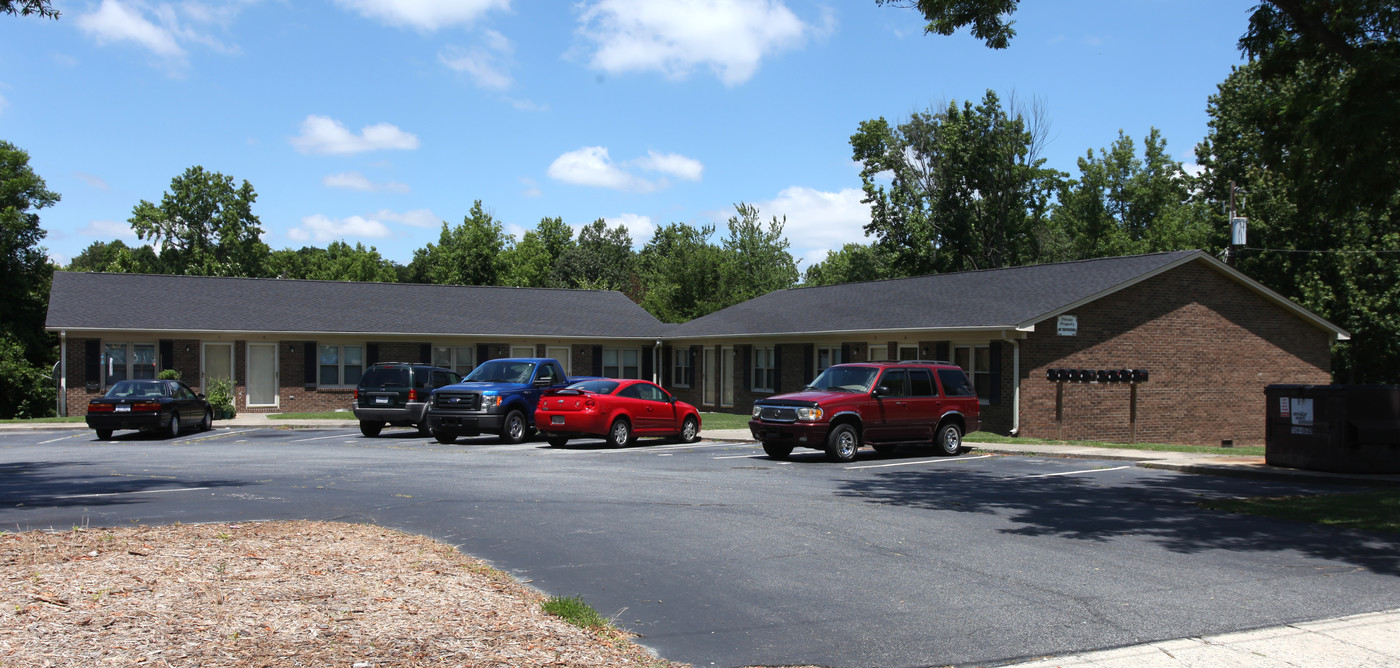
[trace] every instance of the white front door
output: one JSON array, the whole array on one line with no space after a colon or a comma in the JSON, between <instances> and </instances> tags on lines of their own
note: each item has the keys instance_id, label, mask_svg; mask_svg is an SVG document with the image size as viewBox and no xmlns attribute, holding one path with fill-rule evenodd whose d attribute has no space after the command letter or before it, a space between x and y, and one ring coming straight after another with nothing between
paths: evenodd
<instances>
[{"instance_id":1,"label":"white front door","mask_svg":"<svg viewBox=\"0 0 1400 668\"><path fill-rule=\"evenodd\" d=\"M209 381L216 378L233 379L233 345L229 343L205 343L203 353L203 372L199 387L207 394Z\"/></svg>"},{"instance_id":2,"label":"white front door","mask_svg":"<svg viewBox=\"0 0 1400 668\"><path fill-rule=\"evenodd\" d=\"M252 407L278 407L278 354L277 345L272 343L248 343L248 385L247 406Z\"/></svg>"}]
</instances>

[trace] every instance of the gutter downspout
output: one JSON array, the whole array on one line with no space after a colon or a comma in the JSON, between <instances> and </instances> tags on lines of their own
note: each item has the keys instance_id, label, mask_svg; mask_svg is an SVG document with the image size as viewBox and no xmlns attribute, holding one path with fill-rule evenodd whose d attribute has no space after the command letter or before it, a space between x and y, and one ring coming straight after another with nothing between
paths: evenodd
<instances>
[{"instance_id":1,"label":"gutter downspout","mask_svg":"<svg viewBox=\"0 0 1400 668\"><path fill-rule=\"evenodd\" d=\"M1013 378L1012 425L1009 434L1017 437L1019 429L1020 405L1020 351L1019 340L1008 338L1005 329L1001 333L1001 339L1011 342L1013 349Z\"/></svg>"},{"instance_id":2,"label":"gutter downspout","mask_svg":"<svg viewBox=\"0 0 1400 668\"><path fill-rule=\"evenodd\" d=\"M67 404L66 400L67 388L67 353L66 330L60 330L60 377L59 388L57 400L57 415L61 417L67 417Z\"/></svg>"}]
</instances>

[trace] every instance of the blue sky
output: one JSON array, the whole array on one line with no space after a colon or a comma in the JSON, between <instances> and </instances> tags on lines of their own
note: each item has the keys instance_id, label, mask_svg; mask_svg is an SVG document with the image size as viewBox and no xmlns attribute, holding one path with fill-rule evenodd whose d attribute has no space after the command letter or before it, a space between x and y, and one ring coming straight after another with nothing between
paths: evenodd
<instances>
[{"instance_id":1,"label":"blue sky","mask_svg":"<svg viewBox=\"0 0 1400 668\"><path fill-rule=\"evenodd\" d=\"M400 264L439 235L442 222L458 223L477 199L517 238L544 217L561 217L576 228L599 218L627 226L638 248L665 223L715 224L721 234L736 202L756 204L765 218L784 215L793 253L805 267L846 242L861 241L868 216L848 141L861 121L884 116L892 121L951 100L979 100L986 90L1042 105L1050 122L1047 164L1070 173L1084 152L1110 146L1120 129L1139 142L1154 125L1162 131L1171 153L1187 164L1207 130L1206 99L1241 60L1236 47L1254 0L1026 1L1015 17L1018 34L1006 51L990 51L965 31L951 37L925 36L918 13L861 0L586 0L575 2L544 0L53 0L61 20L0 16L0 137L29 152L32 166L63 201L41 213L50 257L63 264L95 240L138 242L126 222L140 199L158 202L173 178L195 164L251 183L259 195L254 210L273 249L360 241Z\"/></svg>"}]
</instances>

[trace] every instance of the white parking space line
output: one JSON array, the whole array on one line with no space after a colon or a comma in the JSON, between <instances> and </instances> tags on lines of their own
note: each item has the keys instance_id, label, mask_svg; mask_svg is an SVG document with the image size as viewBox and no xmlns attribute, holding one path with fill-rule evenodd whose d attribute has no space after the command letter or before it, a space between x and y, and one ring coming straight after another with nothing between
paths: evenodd
<instances>
[{"instance_id":1,"label":"white parking space line","mask_svg":"<svg viewBox=\"0 0 1400 668\"><path fill-rule=\"evenodd\" d=\"M746 445L741 443L723 442L708 443L700 442L699 443L646 446L596 451L600 454L627 454L661 452L680 449L727 448Z\"/></svg>"},{"instance_id":2,"label":"white parking space line","mask_svg":"<svg viewBox=\"0 0 1400 668\"><path fill-rule=\"evenodd\" d=\"M759 454L745 454L743 455L715 456L711 459L720 460L742 458L767 458L766 454L761 455Z\"/></svg>"},{"instance_id":3,"label":"white parking space line","mask_svg":"<svg viewBox=\"0 0 1400 668\"><path fill-rule=\"evenodd\" d=\"M327 436L299 439L291 441L289 442L302 442L320 440L338 438L346 438L348 434L341 433L343 434L338 434Z\"/></svg>"},{"instance_id":4,"label":"white parking space line","mask_svg":"<svg viewBox=\"0 0 1400 668\"><path fill-rule=\"evenodd\" d=\"M256 429L242 429L244 430L239 430L216 433L212 433L201 436L188 439L183 442L193 442L229 436L231 435L256 431Z\"/></svg>"},{"instance_id":5,"label":"white parking space line","mask_svg":"<svg viewBox=\"0 0 1400 668\"><path fill-rule=\"evenodd\" d=\"M79 434L71 435L53 439L48 440L38 443L38 445L47 444L55 442L72 438L76 438L82 436L88 436L84 432Z\"/></svg>"},{"instance_id":6,"label":"white parking space line","mask_svg":"<svg viewBox=\"0 0 1400 668\"><path fill-rule=\"evenodd\" d=\"M951 463L983 459L992 457L994 455L981 455L983 456L963 457L950 459L946 458L921 460L915 461L885 464L869 465L845 467L845 470L854 470L889 467L928 464Z\"/></svg>"},{"instance_id":7,"label":"white parking space line","mask_svg":"<svg viewBox=\"0 0 1400 668\"><path fill-rule=\"evenodd\" d=\"M1086 473L1093 473L1119 470L1133 468L1132 466L1120 466L1118 467L1092 469L1043 474L1014 477L1009 479L1029 479L1050 477L1081 474Z\"/></svg>"},{"instance_id":8,"label":"white parking space line","mask_svg":"<svg viewBox=\"0 0 1400 668\"><path fill-rule=\"evenodd\" d=\"M175 492L204 490L210 488L204 487L199 487L195 488L180 488L172 489L144 490L129 492L110 493L88 494L58 496L53 498L63 499L84 498L104 497L134 494L145 494Z\"/></svg>"}]
</instances>

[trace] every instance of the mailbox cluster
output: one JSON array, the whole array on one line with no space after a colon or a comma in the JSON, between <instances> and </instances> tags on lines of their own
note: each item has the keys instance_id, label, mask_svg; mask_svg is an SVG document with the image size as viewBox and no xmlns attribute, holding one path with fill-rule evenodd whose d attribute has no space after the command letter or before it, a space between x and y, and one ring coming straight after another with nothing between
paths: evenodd
<instances>
[{"instance_id":1,"label":"mailbox cluster","mask_svg":"<svg viewBox=\"0 0 1400 668\"><path fill-rule=\"evenodd\" d=\"M1094 382L1103 383L1137 383L1146 382L1149 377L1148 371L1143 369L1135 369L1101 370L1052 368L1047 370L1047 380L1088 383Z\"/></svg>"}]
</instances>

